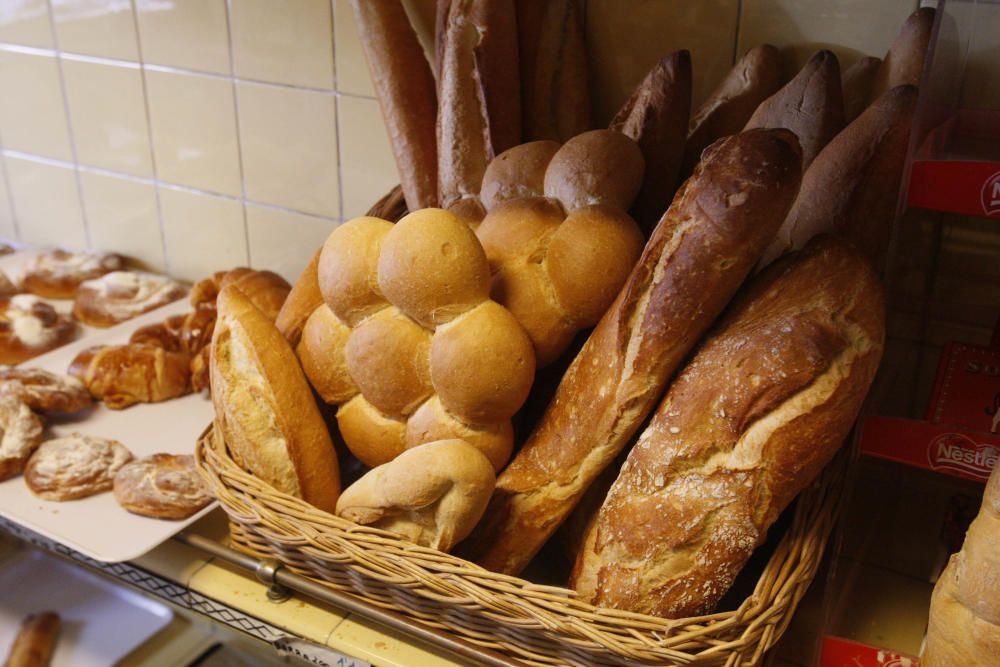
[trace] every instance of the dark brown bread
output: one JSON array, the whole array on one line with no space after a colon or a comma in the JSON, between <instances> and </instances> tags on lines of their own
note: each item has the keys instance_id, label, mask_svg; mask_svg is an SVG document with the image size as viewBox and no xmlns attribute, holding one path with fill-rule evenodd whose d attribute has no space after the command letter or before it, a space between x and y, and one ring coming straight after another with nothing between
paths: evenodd
<instances>
[{"instance_id":1,"label":"dark brown bread","mask_svg":"<svg viewBox=\"0 0 1000 667\"><path fill-rule=\"evenodd\" d=\"M533 4L544 6L534 48L528 55L534 58L528 79L523 79L526 137L536 140L549 139L563 142L591 128L589 80L582 22L582 13L579 0L553 0L543 3L533 0ZM523 9L524 0L518 3L521 16L525 16L528 10ZM522 46L522 55L527 50ZM527 71L522 63L522 72ZM524 41L523 33L518 37Z\"/></svg>"},{"instance_id":2,"label":"dark brown bread","mask_svg":"<svg viewBox=\"0 0 1000 667\"><path fill-rule=\"evenodd\" d=\"M380 106L408 207L413 210L437 205L437 156L435 126L437 114L435 82L430 66L400 0L352 0L351 4L372 80Z\"/></svg>"},{"instance_id":3,"label":"dark brown bread","mask_svg":"<svg viewBox=\"0 0 1000 667\"><path fill-rule=\"evenodd\" d=\"M691 102L692 83L690 54L683 50L667 55L654 66L611 122L610 128L621 132L636 141L642 151L646 166L642 188L632 209L632 215L646 236L650 234L669 204L676 190L685 145Z\"/></svg>"},{"instance_id":4,"label":"dark brown bread","mask_svg":"<svg viewBox=\"0 0 1000 667\"><path fill-rule=\"evenodd\" d=\"M803 169L807 168L818 153L845 125L839 63L835 55L826 49L817 52L791 81L759 106L747 124L746 129L762 127L772 128L783 127L793 131L799 139L803 155Z\"/></svg>"},{"instance_id":5,"label":"dark brown bread","mask_svg":"<svg viewBox=\"0 0 1000 667\"><path fill-rule=\"evenodd\" d=\"M768 44L762 44L747 51L693 115L690 120L681 175L682 180L692 173L704 149L720 138L738 133L742 130L758 106L781 87L782 62L778 49Z\"/></svg>"},{"instance_id":6,"label":"dark brown bread","mask_svg":"<svg viewBox=\"0 0 1000 667\"><path fill-rule=\"evenodd\" d=\"M842 77L842 85L845 113L845 121L850 124L868 105L877 72L882 62L879 58L871 57L865 57L858 60L844 71Z\"/></svg>"},{"instance_id":7,"label":"dark brown bread","mask_svg":"<svg viewBox=\"0 0 1000 667\"><path fill-rule=\"evenodd\" d=\"M802 187L789 215L760 262L763 267L785 252L801 248L816 234L835 231L848 237L880 268L888 246L909 139L910 130L917 94L913 86L900 86L890 91L872 105L827 145L803 176Z\"/></svg>"},{"instance_id":8,"label":"dark brown bread","mask_svg":"<svg viewBox=\"0 0 1000 667\"><path fill-rule=\"evenodd\" d=\"M571 511L588 486L627 444L659 398L670 375L737 289L784 218L798 189L801 155L794 135L785 130L754 130L723 140L709 150L658 226L621 292L568 370L541 421L513 462L502 474L486 515L466 544L465 553L489 569L507 573L519 572Z\"/></svg>"},{"instance_id":9,"label":"dark brown bread","mask_svg":"<svg viewBox=\"0 0 1000 667\"><path fill-rule=\"evenodd\" d=\"M868 102L874 102L892 88L903 85L918 86L931 36L935 13L934 8L924 7L913 12L902 25L900 31L877 71Z\"/></svg>"},{"instance_id":10,"label":"dark brown bread","mask_svg":"<svg viewBox=\"0 0 1000 667\"><path fill-rule=\"evenodd\" d=\"M884 303L878 278L863 256L847 242L834 237L822 237L751 285L671 386L653 419L632 450L585 541L574 568L572 586L592 604L671 618L695 616L712 611L784 508L818 475L847 437L879 364L884 338Z\"/></svg>"}]
</instances>

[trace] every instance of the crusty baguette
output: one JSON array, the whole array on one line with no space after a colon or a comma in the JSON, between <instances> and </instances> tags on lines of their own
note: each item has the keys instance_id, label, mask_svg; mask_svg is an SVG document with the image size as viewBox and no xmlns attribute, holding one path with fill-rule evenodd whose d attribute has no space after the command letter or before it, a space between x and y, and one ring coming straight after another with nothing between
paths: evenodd
<instances>
[{"instance_id":1,"label":"crusty baguette","mask_svg":"<svg viewBox=\"0 0 1000 667\"><path fill-rule=\"evenodd\" d=\"M7 657L3 667L45 667L49 664L60 630L60 616L53 612L42 612L30 615L24 620Z\"/></svg>"},{"instance_id":2,"label":"crusty baguette","mask_svg":"<svg viewBox=\"0 0 1000 667\"><path fill-rule=\"evenodd\" d=\"M801 171L800 153L795 136L785 130L754 130L719 141L706 155L662 219L623 288L567 372L542 419L518 455L500 477L487 514L465 545L465 553L489 569L507 573L519 572L566 517L590 484L626 445L659 398L668 378L739 286L786 215L797 190Z\"/></svg>"},{"instance_id":3,"label":"crusty baguette","mask_svg":"<svg viewBox=\"0 0 1000 667\"><path fill-rule=\"evenodd\" d=\"M340 489L338 464L329 433L291 346L268 319L234 286L223 288L218 298L218 317L213 336L210 372L217 430L238 461L256 475L280 491L302 498L319 509L334 513Z\"/></svg>"},{"instance_id":4,"label":"crusty baguette","mask_svg":"<svg viewBox=\"0 0 1000 667\"><path fill-rule=\"evenodd\" d=\"M879 364L884 340L884 303L879 279L863 256L845 240L824 236L752 283L671 386L654 417L630 453L577 557L571 584L585 600L597 605L677 619L711 612L783 510L821 471L844 441L856 417Z\"/></svg>"},{"instance_id":5,"label":"crusty baguette","mask_svg":"<svg viewBox=\"0 0 1000 667\"><path fill-rule=\"evenodd\" d=\"M762 268L785 252L801 248L816 234L835 231L846 235L880 268L888 246L908 144L911 124L916 103L916 89L911 86L900 86L890 91L868 108L824 148L804 175L799 194L787 218L761 261Z\"/></svg>"},{"instance_id":6,"label":"crusty baguette","mask_svg":"<svg viewBox=\"0 0 1000 667\"><path fill-rule=\"evenodd\" d=\"M719 139L740 132L760 104L777 91L781 85L782 64L779 50L768 43L749 49L702 104L699 110L691 116L689 125L681 176L682 180L692 173L705 148Z\"/></svg>"},{"instance_id":7,"label":"crusty baguette","mask_svg":"<svg viewBox=\"0 0 1000 667\"><path fill-rule=\"evenodd\" d=\"M538 42L533 52L529 50L529 57L534 57L533 66L523 84L525 92L525 133L528 138L536 140L550 139L563 142L591 128L589 82L580 4L578 0L553 0L543 3L534 0L535 4L545 7L537 37ZM527 12L521 7L525 2L518 2L522 17Z\"/></svg>"},{"instance_id":8,"label":"crusty baguette","mask_svg":"<svg viewBox=\"0 0 1000 667\"><path fill-rule=\"evenodd\" d=\"M287 296L277 316L275 324L280 333L287 339L293 348L297 346L306 322L314 310L324 303L320 290L317 274L319 260L322 248L316 251Z\"/></svg>"},{"instance_id":9,"label":"crusty baguette","mask_svg":"<svg viewBox=\"0 0 1000 667\"><path fill-rule=\"evenodd\" d=\"M413 210L437 205L437 168L435 123L437 114L435 82L430 66L400 0L352 0L351 4L375 91L380 105L408 207Z\"/></svg>"},{"instance_id":10,"label":"crusty baguette","mask_svg":"<svg viewBox=\"0 0 1000 667\"><path fill-rule=\"evenodd\" d=\"M632 209L632 215L647 237L665 211L676 191L686 138L691 102L692 83L690 54L683 50L668 54L652 68L611 122L610 128L621 132L636 141L642 151L645 162L645 170L642 187Z\"/></svg>"},{"instance_id":11,"label":"crusty baguette","mask_svg":"<svg viewBox=\"0 0 1000 667\"><path fill-rule=\"evenodd\" d=\"M783 127L793 131L799 139L803 156L803 169L807 169L817 154L844 126L844 110L839 63L835 55L826 49L815 54L792 80L758 107L747 124L746 129L763 127L770 128Z\"/></svg>"},{"instance_id":12,"label":"crusty baguette","mask_svg":"<svg viewBox=\"0 0 1000 667\"><path fill-rule=\"evenodd\" d=\"M520 90L515 12L512 0L452 0L442 36L440 78L438 82L439 113L437 119L438 171L438 197L440 206L451 210L463 218L474 221L482 207L462 200L476 200L487 164L494 156L520 142Z\"/></svg>"},{"instance_id":13,"label":"crusty baguette","mask_svg":"<svg viewBox=\"0 0 1000 667\"><path fill-rule=\"evenodd\" d=\"M891 89L903 85L919 86L920 79L930 40L936 10L930 7L922 7L913 12L903 24L894 42L888 51L876 73L868 103L872 103Z\"/></svg>"},{"instance_id":14,"label":"crusty baguette","mask_svg":"<svg viewBox=\"0 0 1000 667\"><path fill-rule=\"evenodd\" d=\"M845 113L845 121L850 124L868 105L876 74L881 64L881 59L873 57L862 57L844 71L842 77L842 85Z\"/></svg>"},{"instance_id":15,"label":"crusty baguette","mask_svg":"<svg viewBox=\"0 0 1000 667\"><path fill-rule=\"evenodd\" d=\"M995 466L987 484L980 512L969 528L962 549L952 557L938 580L932 596L926 644L920 663L923 667L950 667L969 665L995 667L1000 664L1000 466Z\"/></svg>"}]
</instances>

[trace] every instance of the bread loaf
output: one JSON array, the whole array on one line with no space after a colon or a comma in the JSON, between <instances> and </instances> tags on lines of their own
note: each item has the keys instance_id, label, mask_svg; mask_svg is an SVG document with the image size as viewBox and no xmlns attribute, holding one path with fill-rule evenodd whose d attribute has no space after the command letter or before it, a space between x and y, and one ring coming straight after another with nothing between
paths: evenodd
<instances>
[{"instance_id":1,"label":"bread loaf","mask_svg":"<svg viewBox=\"0 0 1000 667\"><path fill-rule=\"evenodd\" d=\"M845 113L845 122L850 123L868 106L876 74L881 64L881 59L873 57L862 57L844 71L842 77L842 85Z\"/></svg>"},{"instance_id":2,"label":"bread loaf","mask_svg":"<svg viewBox=\"0 0 1000 667\"><path fill-rule=\"evenodd\" d=\"M879 280L862 255L845 241L825 236L752 283L674 382L630 454L585 541L574 568L572 584L585 601L598 605L675 619L711 612L785 507L829 462L848 434L878 366L884 340L884 304Z\"/></svg>"},{"instance_id":3,"label":"bread loaf","mask_svg":"<svg viewBox=\"0 0 1000 667\"><path fill-rule=\"evenodd\" d=\"M792 80L758 107L746 125L746 129L783 127L795 132L802 147L803 157L803 169L807 169L817 154L844 126L844 110L839 63L835 55L826 49L815 54Z\"/></svg>"},{"instance_id":4,"label":"bread loaf","mask_svg":"<svg viewBox=\"0 0 1000 667\"><path fill-rule=\"evenodd\" d=\"M662 58L646 76L611 122L610 128L621 132L636 141L642 151L645 167L642 187L632 209L632 214L647 237L665 211L676 191L686 138L692 87L690 54L686 51L677 51Z\"/></svg>"},{"instance_id":5,"label":"bread loaf","mask_svg":"<svg viewBox=\"0 0 1000 667\"><path fill-rule=\"evenodd\" d=\"M876 72L868 103L873 103L891 89L904 85L917 86L919 83L931 36L935 13L932 7L921 7L912 13L902 25L899 33Z\"/></svg>"},{"instance_id":6,"label":"bread loaf","mask_svg":"<svg viewBox=\"0 0 1000 667\"><path fill-rule=\"evenodd\" d=\"M720 138L736 134L742 130L760 104L780 89L782 65L779 51L773 45L763 44L747 51L691 117L689 125L680 177L682 181L692 173L705 148Z\"/></svg>"},{"instance_id":7,"label":"bread loaf","mask_svg":"<svg viewBox=\"0 0 1000 667\"><path fill-rule=\"evenodd\" d=\"M868 108L825 147L803 176L802 186L793 207L761 261L763 267L785 252L803 247L808 240L819 233L838 232L851 239L877 267L881 266L888 246L908 145L911 124L916 103L916 90L910 86L901 86L890 91Z\"/></svg>"},{"instance_id":8,"label":"bread loaf","mask_svg":"<svg viewBox=\"0 0 1000 667\"><path fill-rule=\"evenodd\" d=\"M437 156L435 127L437 112L437 105L434 76L400 0L352 0L351 5L372 81L381 110L408 207L413 210L437 205Z\"/></svg>"},{"instance_id":9,"label":"bread loaf","mask_svg":"<svg viewBox=\"0 0 1000 667\"><path fill-rule=\"evenodd\" d=\"M724 139L714 146L678 194L654 233L620 293L568 370L546 412L520 452L498 479L497 489L482 522L463 546L465 554L489 569L507 573L519 573L569 513L590 484L629 441L654 406L671 374L737 289L784 218L798 189L802 158L794 135L785 130L755 130Z\"/></svg>"},{"instance_id":10,"label":"bread loaf","mask_svg":"<svg viewBox=\"0 0 1000 667\"><path fill-rule=\"evenodd\" d=\"M288 294L275 320L276 327L294 348L298 344L305 323L316 308L323 304L323 296L319 289L318 274L318 265L321 250L317 250Z\"/></svg>"},{"instance_id":11,"label":"bread loaf","mask_svg":"<svg viewBox=\"0 0 1000 667\"><path fill-rule=\"evenodd\" d=\"M983 667L995 667L1000 664L1000 467L995 467L987 484L980 512L969 528L961 551L953 556L938 580L931 599L928 629L925 647L920 664L926 667L950 667L972 665Z\"/></svg>"},{"instance_id":12,"label":"bread loaf","mask_svg":"<svg viewBox=\"0 0 1000 667\"><path fill-rule=\"evenodd\" d=\"M300 498L324 511L334 513L340 490L339 472L336 455L326 426L291 347L267 317L234 285L222 289L218 299L218 317L213 335L210 371L217 437L222 437L238 463L280 491Z\"/></svg>"},{"instance_id":13,"label":"bread loaf","mask_svg":"<svg viewBox=\"0 0 1000 667\"><path fill-rule=\"evenodd\" d=\"M414 543L447 552L470 532L484 511L495 483L494 467L477 448L459 438L429 442L403 452L395 459L368 472L343 492L337 504L337 514L351 521L397 533Z\"/></svg>"}]
</instances>

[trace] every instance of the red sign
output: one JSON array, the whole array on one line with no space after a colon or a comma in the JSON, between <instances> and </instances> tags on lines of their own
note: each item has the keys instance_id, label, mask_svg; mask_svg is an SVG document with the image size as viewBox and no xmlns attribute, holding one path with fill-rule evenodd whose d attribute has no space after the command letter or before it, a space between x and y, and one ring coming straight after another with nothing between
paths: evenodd
<instances>
[{"instance_id":1,"label":"red sign","mask_svg":"<svg viewBox=\"0 0 1000 667\"><path fill-rule=\"evenodd\" d=\"M915 658L904 654L882 649L834 636L823 637L821 658L820 663L821 667L918 667L919 661Z\"/></svg>"},{"instance_id":2,"label":"red sign","mask_svg":"<svg viewBox=\"0 0 1000 667\"><path fill-rule=\"evenodd\" d=\"M941 357L934 389L928 409L927 419L936 423L956 424L978 431L1000 433L1000 350L955 343L951 343L945 347Z\"/></svg>"},{"instance_id":3,"label":"red sign","mask_svg":"<svg viewBox=\"0 0 1000 667\"><path fill-rule=\"evenodd\" d=\"M939 425L924 421L887 417L868 417L862 426L861 449L865 454L980 482L985 482L1000 456L1000 437L986 433L979 433L950 425Z\"/></svg>"},{"instance_id":4,"label":"red sign","mask_svg":"<svg viewBox=\"0 0 1000 667\"><path fill-rule=\"evenodd\" d=\"M908 192L908 206L978 216L992 217L1000 215L1000 163L980 161L915 159L912 165L910 185Z\"/></svg>"}]
</instances>

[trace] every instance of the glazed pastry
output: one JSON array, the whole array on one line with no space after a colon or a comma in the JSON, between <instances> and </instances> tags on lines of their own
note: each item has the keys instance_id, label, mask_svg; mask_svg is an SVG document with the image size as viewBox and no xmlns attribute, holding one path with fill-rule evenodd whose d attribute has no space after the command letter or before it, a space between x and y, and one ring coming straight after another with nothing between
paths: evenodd
<instances>
[{"instance_id":1,"label":"glazed pastry","mask_svg":"<svg viewBox=\"0 0 1000 667\"><path fill-rule=\"evenodd\" d=\"M19 289L2 270L0 272L0 297L9 297L19 293Z\"/></svg>"},{"instance_id":2,"label":"glazed pastry","mask_svg":"<svg viewBox=\"0 0 1000 667\"><path fill-rule=\"evenodd\" d=\"M139 402L150 403L163 401L190 393L190 355L148 345L127 345L123 346L96 346L82 351L71 363L68 373L83 382L93 397L103 400L110 409L122 409Z\"/></svg>"},{"instance_id":3,"label":"glazed pastry","mask_svg":"<svg viewBox=\"0 0 1000 667\"><path fill-rule=\"evenodd\" d=\"M187 455L174 455L161 453L126 463L115 476L113 490L117 502L129 512L154 518L180 520L189 517L210 503L212 498L195 468L193 456Z\"/></svg>"},{"instance_id":4,"label":"glazed pastry","mask_svg":"<svg viewBox=\"0 0 1000 667\"><path fill-rule=\"evenodd\" d=\"M22 473L29 458L41 442L43 431L43 427L40 420L23 401L14 396L0 395L0 456L0 482Z\"/></svg>"},{"instance_id":5,"label":"glazed pastry","mask_svg":"<svg viewBox=\"0 0 1000 667\"><path fill-rule=\"evenodd\" d=\"M123 444L114 440L75 433L67 437L50 440L42 443L31 457L24 472L25 480L30 490L37 496L45 500L64 501L83 498L112 489L114 477L122 466L133 458L131 453Z\"/></svg>"},{"instance_id":6,"label":"glazed pastry","mask_svg":"<svg viewBox=\"0 0 1000 667\"><path fill-rule=\"evenodd\" d=\"M9 395L17 397L33 409L45 412L54 412L70 414L78 412L92 405L91 396L81 382L75 378L57 375L38 368L24 368L8 366L0 368L0 395Z\"/></svg>"},{"instance_id":7,"label":"glazed pastry","mask_svg":"<svg viewBox=\"0 0 1000 667\"><path fill-rule=\"evenodd\" d=\"M205 389L210 389L210 369L211 347L207 345L197 354L192 357L190 362L191 382L192 391L201 393Z\"/></svg>"},{"instance_id":8,"label":"glazed pastry","mask_svg":"<svg viewBox=\"0 0 1000 667\"><path fill-rule=\"evenodd\" d=\"M111 272L123 269L125 265L123 257L117 254L77 252L56 249L39 254L30 261L25 270L22 280L22 286L28 292L50 298L73 298L80 284L87 280L97 278Z\"/></svg>"},{"instance_id":9,"label":"glazed pastry","mask_svg":"<svg viewBox=\"0 0 1000 667\"><path fill-rule=\"evenodd\" d=\"M67 317L58 313L52 306L29 294L20 294L12 297L0 297L0 364L16 364L63 345L73 337L76 325Z\"/></svg>"},{"instance_id":10,"label":"glazed pastry","mask_svg":"<svg viewBox=\"0 0 1000 667\"><path fill-rule=\"evenodd\" d=\"M89 280L81 284L77 292L73 312L75 318L86 324L97 327L109 327L155 309L183 297L187 291L184 286L164 276L143 272L115 271L93 280Z\"/></svg>"},{"instance_id":11,"label":"glazed pastry","mask_svg":"<svg viewBox=\"0 0 1000 667\"><path fill-rule=\"evenodd\" d=\"M215 308L200 308L190 312L169 317L161 323L150 325L137 329L130 338L130 343L157 346L173 352L181 352L194 355L210 344L216 317Z\"/></svg>"},{"instance_id":12,"label":"glazed pastry","mask_svg":"<svg viewBox=\"0 0 1000 667\"><path fill-rule=\"evenodd\" d=\"M244 267L239 267L229 271L218 272L196 284L191 292L191 303L195 308L214 307L219 292L226 286L234 285L270 320L274 321L291 289L291 285L276 273L269 271L259 271Z\"/></svg>"}]
</instances>

